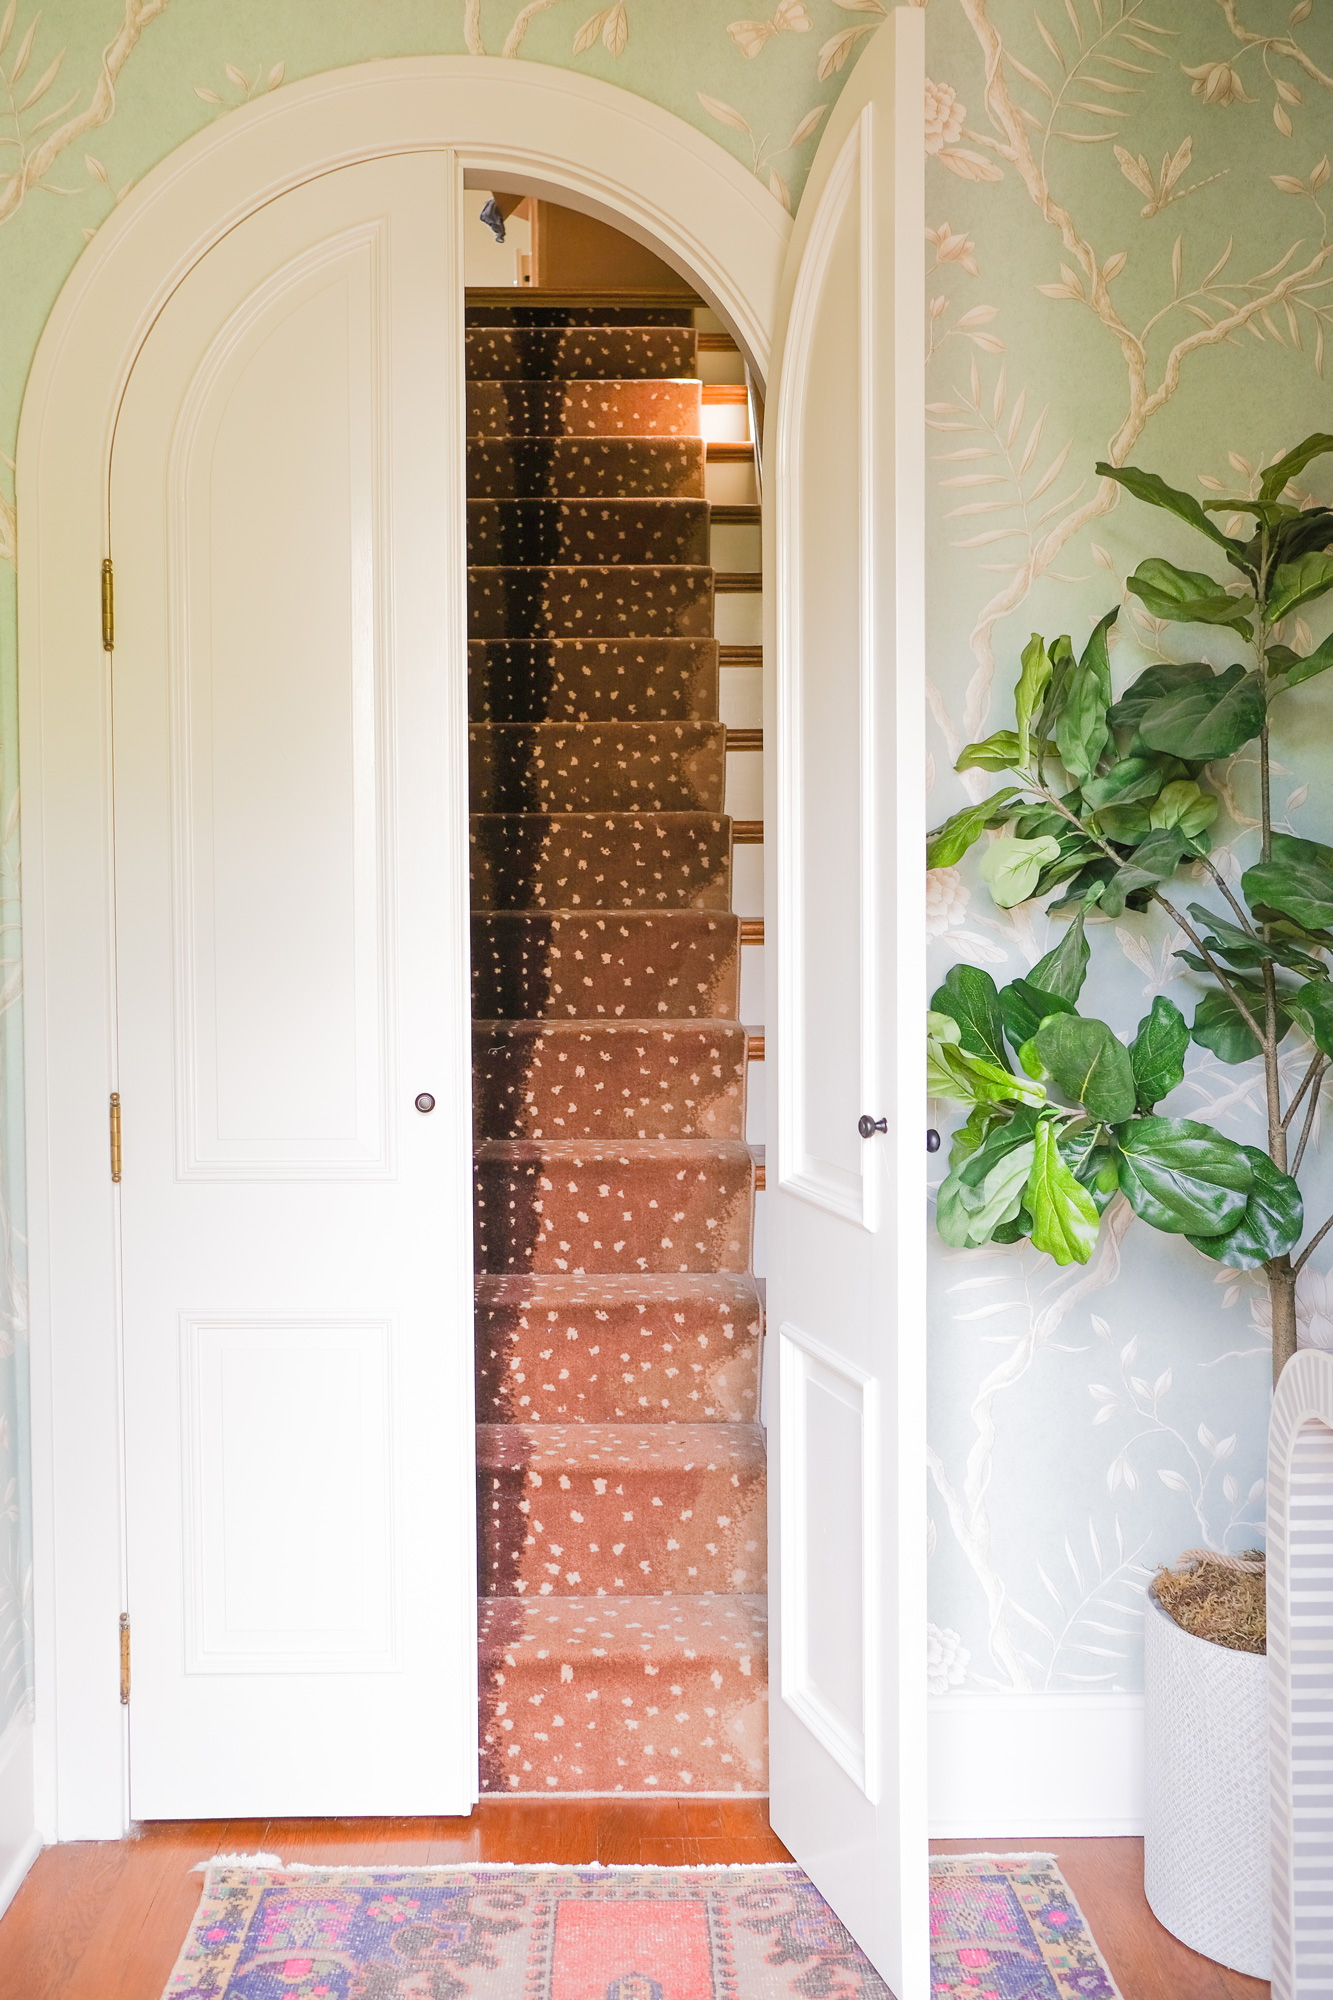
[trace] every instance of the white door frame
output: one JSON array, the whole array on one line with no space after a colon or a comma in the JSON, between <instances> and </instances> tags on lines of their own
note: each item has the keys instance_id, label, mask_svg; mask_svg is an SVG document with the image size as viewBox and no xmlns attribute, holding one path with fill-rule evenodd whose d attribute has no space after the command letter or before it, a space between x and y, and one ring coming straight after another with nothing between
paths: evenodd
<instances>
[{"instance_id":1,"label":"white door frame","mask_svg":"<svg viewBox=\"0 0 1333 2000\"><path fill-rule=\"evenodd\" d=\"M99 577L108 542L108 465L114 422L131 367L159 310L186 273L233 226L287 189L347 164L390 153L447 148L459 154L470 186L536 190L599 217L667 254L719 311L762 383L791 219L766 189L710 138L630 93L556 68L501 59L442 57L389 60L316 76L219 119L154 169L100 230L63 288L41 338L27 387L18 441L19 645L33 1417L37 1820L46 1839L118 1837L128 1825L126 1731L119 1693L117 1626L124 1595L116 1196L109 1177L107 1106L115 1075L108 656L100 648ZM465 771L465 718L460 715L454 770Z\"/></svg>"}]
</instances>

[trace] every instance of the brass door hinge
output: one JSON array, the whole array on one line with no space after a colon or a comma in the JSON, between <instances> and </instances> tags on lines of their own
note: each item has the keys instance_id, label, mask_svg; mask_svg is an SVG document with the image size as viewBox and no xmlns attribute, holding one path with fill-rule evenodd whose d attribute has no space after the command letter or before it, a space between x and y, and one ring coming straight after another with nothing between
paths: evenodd
<instances>
[{"instance_id":1,"label":"brass door hinge","mask_svg":"<svg viewBox=\"0 0 1333 2000\"><path fill-rule=\"evenodd\" d=\"M119 1617L120 1696L121 1705L128 1705L130 1700L130 1618L128 1612L122 1612Z\"/></svg>"},{"instance_id":2,"label":"brass door hinge","mask_svg":"<svg viewBox=\"0 0 1333 2000\"><path fill-rule=\"evenodd\" d=\"M114 576L112 559L108 557L103 560L101 571L101 599L102 641L104 650L110 652L114 650Z\"/></svg>"},{"instance_id":3,"label":"brass door hinge","mask_svg":"<svg viewBox=\"0 0 1333 2000\"><path fill-rule=\"evenodd\" d=\"M121 1101L119 1092L112 1092L109 1099L111 1177L113 1183L119 1183L122 1178L122 1146Z\"/></svg>"}]
</instances>

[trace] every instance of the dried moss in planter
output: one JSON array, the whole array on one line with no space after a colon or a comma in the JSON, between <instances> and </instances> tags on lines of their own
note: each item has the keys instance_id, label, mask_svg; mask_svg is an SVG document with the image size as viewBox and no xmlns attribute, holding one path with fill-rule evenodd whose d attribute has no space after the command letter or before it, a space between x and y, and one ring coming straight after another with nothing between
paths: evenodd
<instances>
[{"instance_id":1,"label":"dried moss in planter","mask_svg":"<svg viewBox=\"0 0 1333 2000\"><path fill-rule=\"evenodd\" d=\"M1262 1551L1252 1550L1239 1557L1192 1549L1181 1558L1180 1568L1161 1567L1151 1587L1159 1604L1181 1628L1192 1635L1234 1650L1262 1654L1266 1652L1265 1556Z\"/></svg>"}]
</instances>

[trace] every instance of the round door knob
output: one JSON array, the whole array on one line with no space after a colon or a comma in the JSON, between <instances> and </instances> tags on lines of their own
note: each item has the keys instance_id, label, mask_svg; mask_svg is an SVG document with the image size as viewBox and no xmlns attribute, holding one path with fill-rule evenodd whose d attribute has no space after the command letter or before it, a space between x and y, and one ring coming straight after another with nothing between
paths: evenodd
<instances>
[{"instance_id":1,"label":"round door knob","mask_svg":"<svg viewBox=\"0 0 1333 2000\"><path fill-rule=\"evenodd\" d=\"M927 1152L932 1154L937 1153L941 1146L941 1136L937 1129L928 1127L926 1137Z\"/></svg>"},{"instance_id":2,"label":"round door knob","mask_svg":"<svg viewBox=\"0 0 1333 2000\"><path fill-rule=\"evenodd\" d=\"M862 1114L858 1121L858 1129L860 1136L864 1139L869 1139L877 1133L886 1133L888 1128L886 1116L876 1120L868 1114Z\"/></svg>"},{"instance_id":3,"label":"round door knob","mask_svg":"<svg viewBox=\"0 0 1333 2000\"><path fill-rule=\"evenodd\" d=\"M428 1092L422 1092L415 1098L415 1108L422 1114L430 1113L435 1107L435 1098Z\"/></svg>"}]
</instances>

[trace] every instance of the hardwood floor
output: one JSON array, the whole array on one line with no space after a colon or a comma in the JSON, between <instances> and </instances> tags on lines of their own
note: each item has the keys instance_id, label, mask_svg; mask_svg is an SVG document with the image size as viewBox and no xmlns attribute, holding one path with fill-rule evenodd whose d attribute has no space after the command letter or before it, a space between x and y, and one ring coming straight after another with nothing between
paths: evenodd
<instances>
[{"instance_id":1,"label":"hardwood floor","mask_svg":"<svg viewBox=\"0 0 1333 2000\"><path fill-rule=\"evenodd\" d=\"M787 1860L787 1851L769 1828L764 1801L630 1800L487 1800L465 1819L176 1822L146 1824L124 1842L62 1844L42 1853L0 1926L0 2000L159 2000L196 1906L201 1883L193 1864L219 1852L263 1850L293 1861L438 1863L484 1861L585 1863L590 1860L667 1866ZM1157 1924L1143 1900L1141 1842L1129 1839L985 1842L989 1851L1043 1847L1053 1851L1090 1922L1126 2000L1264 2000L1269 1986L1226 1971L1184 1949ZM933 1852L976 1852L982 1842L938 1842Z\"/></svg>"},{"instance_id":2,"label":"hardwood floor","mask_svg":"<svg viewBox=\"0 0 1333 2000\"><path fill-rule=\"evenodd\" d=\"M1089 1923L1125 2000L1268 2000L1270 1984L1244 1977L1188 1950L1158 1923L1144 1899L1142 1840L1127 1838L1059 1840L931 1841L931 1853L1037 1851L1052 1852Z\"/></svg>"}]
</instances>

